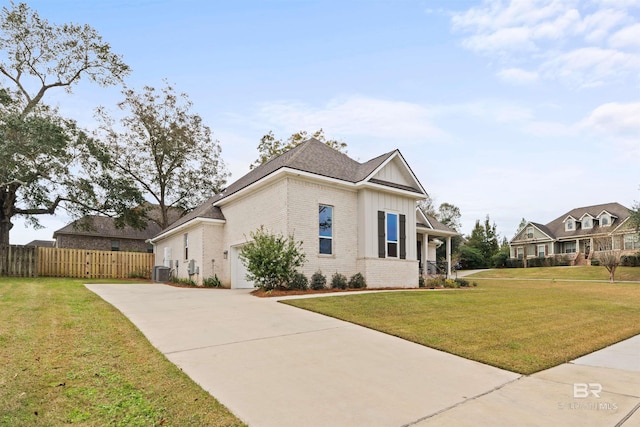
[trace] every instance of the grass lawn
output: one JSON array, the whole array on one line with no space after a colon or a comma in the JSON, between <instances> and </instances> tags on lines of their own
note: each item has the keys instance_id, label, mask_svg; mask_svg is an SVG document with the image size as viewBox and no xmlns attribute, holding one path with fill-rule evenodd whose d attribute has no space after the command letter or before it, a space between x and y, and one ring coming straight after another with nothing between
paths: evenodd
<instances>
[{"instance_id":1,"label":"grass lawn","mask_svg":"<svg viewBox=\"0 0 640 427\"><path fill-rule=\"evenodd\" d=\"M522 374L530 374L560 364L640 333L640 284L619 284L541 280L487 280L479 280L477 288L457 290L390 292L281 301L287 304L321 313L384 332L421 344Z\"/></svg>"},{"instance_id":2,"label":"grass lawn","mask_svg":"<svg viewBox=\"0 0 640 427\"><path fill-rule=\"evenodd\" d=\"M605 267L601 266L578 266L574 267L544 267L496 269L482 271L469 276L470 279L481 278L506 278L529 279L556 279L579 280L596 280L609 281L609 274ZM615 281L640 281L640 268L636 267L618 267L615 276Z\"/></svg>"},{"instance_id":3,"label":"grass lawn","mask_svg":"<svg viewBox=\"0 0 640 427\"><path fill-rule=\"evenodd\" d=\"M243 423L157 351L127 318L82 285L87 281L71 279L24 279L2 277L0 281L0 426L48 426L69 424L86 425L139 426L237 426Z\"/></svg>"}]
</instances>

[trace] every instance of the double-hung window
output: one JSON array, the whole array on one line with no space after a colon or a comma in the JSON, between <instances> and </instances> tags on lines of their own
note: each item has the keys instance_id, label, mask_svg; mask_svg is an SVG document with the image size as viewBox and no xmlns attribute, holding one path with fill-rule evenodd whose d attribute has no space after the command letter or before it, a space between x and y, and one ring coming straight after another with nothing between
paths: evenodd
<instances>
[{"instance_id":1,"label":"double-hung window","mask_svg":"<svg viewBox=\"0 0 640 427\"><path fill-rule=\"evenodd\" d=\"M185 233L184 236L184 259L187 260L189 259L189 244L188 233Z\"/></svg>"},{"instance_id":2,"label":"double-hung window","mask_svg":"<svg viewBox=\"0 0 640 427\"><path fill-rule=\"evenodd\" d=\"M333 207L328 205L319 205L319 254L329 255L333 254Z\"/></svg>"},{"instance_id":3,"label":"double-hung window","mask_svg":"<svg viewBox=\"0 0 640 427\"><path fill-rule=\"evenodd\" d=\"M386 219L387 253L387 257L394 258L398 258L398 215L394 213L386 213Z\"/></svg>"}]
</instances>

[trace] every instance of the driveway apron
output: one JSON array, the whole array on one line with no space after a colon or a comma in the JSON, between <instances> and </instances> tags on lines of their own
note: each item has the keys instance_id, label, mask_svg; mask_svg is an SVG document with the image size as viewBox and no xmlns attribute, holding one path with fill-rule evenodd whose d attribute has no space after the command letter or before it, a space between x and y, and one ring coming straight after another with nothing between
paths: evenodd
<instances>
[{"instance_id":1,"label":"driveway apron","mask_svg":"<svg viewBox=\"0 0 640 427\"><path fill-rule=\"evenodd\" d=\"M608 368L569 364L527 377L442 352L346 322L281 304L274 300L252 297L248 290L190 289L157 284L92 284L86 286L126 315L156 347L188 375L250 426L383 426L442 425L546 425L536 421L560 421L562 425L591 425L580 423L580 411L559 409L557 405L572 401L568 383L578 381L588 383L598 379L591 370ZM609 396L617 404L618 411L601 411L595 421L614 426L625 413L633 417L633 406L640 403L640 393L635 393L632 383L640 373L628 375L623 370ZM566 372L550 372L566 366ZM581 374L570 369L584 369Z\"/></svg>"}]
</instances>

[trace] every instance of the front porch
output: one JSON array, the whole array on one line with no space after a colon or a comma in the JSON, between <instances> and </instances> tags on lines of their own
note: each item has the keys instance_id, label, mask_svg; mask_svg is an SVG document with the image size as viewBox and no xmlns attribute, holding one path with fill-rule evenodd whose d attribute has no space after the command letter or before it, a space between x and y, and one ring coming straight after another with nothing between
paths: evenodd
<instances>
[{"instance_id":1,"label":"front porch","mask_svg":"<svg viewBox=\"0 0 640 427\"><path fill-rule=\"evenodd\" d=\"M452 274L451 245L452 235L433 234L434 230L429 230L429 232L418 232L417 237L417 257L419 264L419 274L425 276L445 275L449 279ZM438 260L436 254L437 248L444 244L447 252L445 260Z\"/></svg>"}]
</instances>

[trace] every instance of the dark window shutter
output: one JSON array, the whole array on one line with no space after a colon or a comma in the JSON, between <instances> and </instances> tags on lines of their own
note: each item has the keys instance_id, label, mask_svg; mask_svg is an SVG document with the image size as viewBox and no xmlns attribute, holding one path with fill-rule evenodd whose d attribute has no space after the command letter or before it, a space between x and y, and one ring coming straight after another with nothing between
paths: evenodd
<instances>
[{"instance_id":1,"label":"dark window shutter","mask_svg":"<svg viewBox=\"0 0 640 427\"><path fill-rule=\"evenodd\" d=\"M379 258L386 258L386 246L385 223L385 211L378 211L378 254Z\"/></svg>"},{"instance_id":2,"label":"dark window shutter","mask_svg":"<svg viewBox=\"0 0 640 427\"><path fill-rule=\"evenodd\" d=\"M400 255L400 259L406 259L406 215L399 215L399 233Z\"/></svg>"}]
</instances>

